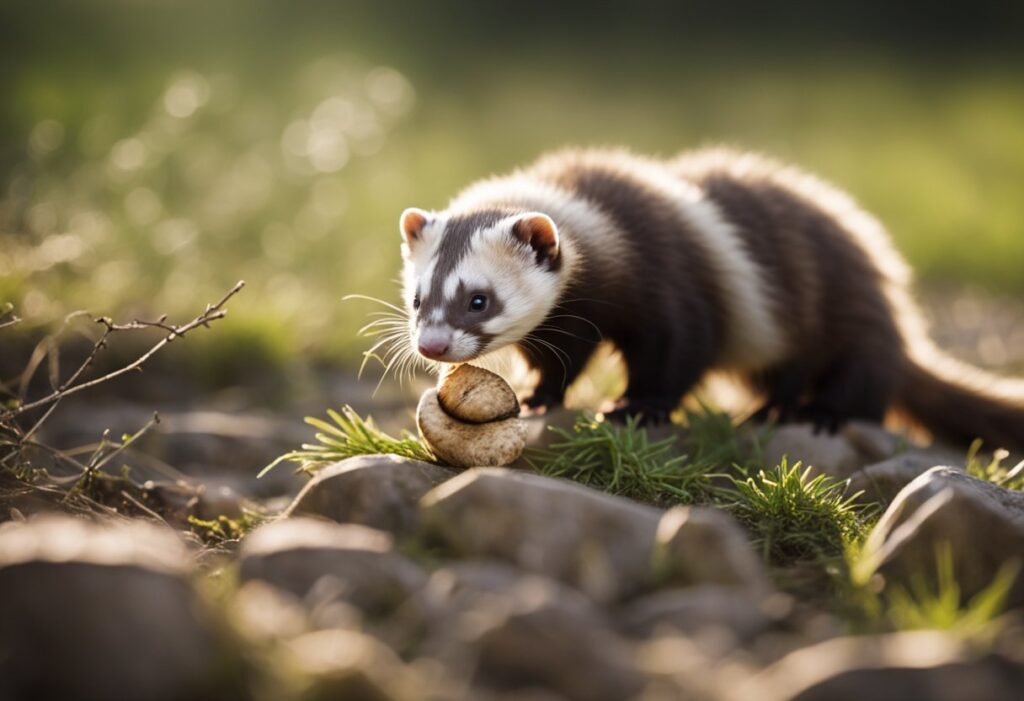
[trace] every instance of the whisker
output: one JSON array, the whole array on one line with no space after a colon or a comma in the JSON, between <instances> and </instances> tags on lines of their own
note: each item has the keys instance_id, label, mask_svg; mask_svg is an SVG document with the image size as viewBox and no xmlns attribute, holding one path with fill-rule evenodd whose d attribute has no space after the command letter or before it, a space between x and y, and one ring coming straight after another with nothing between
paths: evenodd
<instances>
[{"instance_id":1,"label":"whisker","mask_svg":"<svg viewBox=\"0 0 1024 701\"><path fill-rule=\"evenodd\" d=\"M393 304L381 299L366 295L358 294L350 294L343 297L341 301L358 300L370 301L387 307L399 313L404 314L405 310Z\"/></svg>"}]
</instances>

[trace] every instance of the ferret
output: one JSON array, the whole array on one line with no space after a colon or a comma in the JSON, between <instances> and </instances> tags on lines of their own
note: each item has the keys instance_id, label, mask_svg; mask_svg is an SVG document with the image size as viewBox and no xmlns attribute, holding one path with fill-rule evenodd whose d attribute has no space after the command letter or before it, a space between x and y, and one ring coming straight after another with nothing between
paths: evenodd
<instances>
[{"instance_id":1,"label":"ferret","mask_svg":"<svg viewBox=\"0 0 1024 701\"><path fill-rule=\"evenodd\" d=\"M880 223L841 191L800 170L754 154L709 148L662 161L615 150L567 150L547 155L528 167L472 184L440 211L408 208L401 215L404 299L409 313L410 341L423 358L444 363L466 362L510 345L516 347L540 378L524 405L536 410L558 406L600 342L609 340L621 353L627 369L627 388L610 415L614 420L636 415L646 422L661 422L711 369L733 372L765 400L756 419L805 420L832 431L853 418L881 422L890 410L900 410L934 433L960 442L980 437L994 447L1024 448L1024 382L994 377L940 353L929 340L921 316L909 295L910 273Z\"/></svg>"}]
</instances>

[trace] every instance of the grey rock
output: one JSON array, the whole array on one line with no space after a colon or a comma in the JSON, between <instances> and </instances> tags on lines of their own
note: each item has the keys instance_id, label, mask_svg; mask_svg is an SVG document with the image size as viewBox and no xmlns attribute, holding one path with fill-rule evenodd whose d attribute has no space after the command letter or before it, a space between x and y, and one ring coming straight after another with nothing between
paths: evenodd
<instances>
[{"instance_id":1,"label":"grey rock","mask_svg":"<svg viewBox=\"0 0 1024 701\"><path fill-rule=\"evenodd\" d=\"M584 701L616 700L630 697L639 691L644 679L632 665L629 647L590 609L564 605L561 601L538 595L518 598L511 608L481 623L479 635L472 641L476 649L475 682L501 689L528 688L534 686L550 689L568 699Z\"/></svg>"},{"instance_id":2,"label":"grey rock","mask_svg":"<svg viewBox=\"0 0 1024 701\"><path fill-rule=\"evenodd\" d=\"M632 664L630 646L616 634L601 610L579 592L544 577L513 572L506 566L486 565L454 568L447 574L437 573L433 579L435 600L446 600L451 614L441 617L437 608L426 648L449 669L461 669L476 687L498 691L523 691L539 687L569 699L622 699L638 691L643 680Z\"/></svg>"},{"instance_id":3,"label":"grey rock","mask_svg":"<svg viewBox=\"0 0 1024 701\"><path fill-rule=\"evenodd\" d=\"M894 456L876 464L869 465L851 475L847 494L863 493L857 500L863 503L875 502L888 505L904 487L926 471L941 464L933 453L919 451L912 451Z\"/></svg>"},{"instance_id":4,"label":"grey rock","mask_svg":"<svg viewBox=\"0 0 1024 701\"><path fill-rule=\"evenodd\" d=\"M826 431L815 432L811 424L787 424L777 427L765 445L763 451L764 462L768 466L778 465L785 458L790 466L798 461L805 466L812 466L816 471L840 478L846 478L866 464L865 459L842 433L831 434Z\"/></svg>"},{"instance_id":5,"label":"grey rock","mask_svg":"<svg viewBox=\"0 0 1024 701\"><path fill-rule=\"evenodd\" d=\"M336 699L350 699L360 701L390 701L425 698L423 690L417 691L410 672L390 649L372 637L353 630L331 629L307 633L289 641L285 647L291 666L307 681L300 698L304 701L332 701Z\"/></svg>"},{"instance_id":6,"label":"grey rock","mask_svg":"<svg viewBox=\"0 0 1024 701\"><path fill-rule=\"evenodd\" d=\"M965 601L989 585L1007 561L1024 557L1024 493L1008 490L946 467L936 467L919 476L899 493L867 540L863 554L866 567L874 567L889 581L907 582L923 573L935 573L937 552L942 548L949 548L953 570ZM1007 606L1024 606L1024 577L1019 570L1008 596Z\"/></svg>"},{"instance_id":7,"label":"grey rock","mask_svg":"<svg viewBox=\"0 0 1024 701\"><path fill-rule=\"evenodd\" d=\"M643 590L653 582L651 558L661 510L609 495L566 481L500 468L474 468L431 491L420 502L425 533L459 556L498 558L526 570L572 584L600 602L613 601Z\"/></svg>"},{"instance_id":8,"label":"grey rock","mask_svg":"<svg viewBox=\"0 0 1024 701\"><path fill-rule=\"evenodd\" d=\"M676 633L713 639L724 650L752 640L778 623L784 614L788 612L790 601L780 594L770 599L761 599L751 596L749 592L730 587L705 585L680 589L667 589L653 593L632 601L620 611L617 618L623 631L633 636L646 637L661 633Z\"/></svg>"},{"instance_id":9,"label":"grey rock","mask_svg":"<svg viewBox=\"0 0 1024 701\"><path fill-rule=\"evenodd\" d=\"M731 679L723 684L726 697L737 701L755 698L766 701L861 701L866 698L875 701L957 701L983 698L987 701L1019 700L1024 681L1024 667L998 655L975 658L968 655L954 636L934 631L896 633L887 635L837 638L793 652L763 671L737 684Z\"/></svg>"},{"instance_id":10,"label":"grey rock","mask_svg":"<svg viewBox=\"0 0 1024 701\"><path fill-rule=\"evenodd\" d=\"M307 518L297 517L279 520L259 528L243 540L239 553L239 576L242 581L261 580L313 605L324 606L333 601L343 601L370 615L377 615L390 612L427 581L427 575L418 565L392 549L393 541L389 534L355 524L339 524Z\"/></svg>"},{"instance_id":11,"label":"grey rock","mask_svg":"<svg viewBox=\"0 0 1024 701\"><path fill-rule=\"evenodd\" d=\"M632 663L631 648L613 629L602 610L578 590L548 578L526 573L500 561L476 560L455 563L434 572L426 586L410 598L393 618L394 635L383 637L404 655L433 660L455 678L472 681L473 691L459 697L480 698L549 698L596 699L626 698L638 687L641 681Z\"/></svg>"},{"instance_id":12,"label":"grey rock","mask_svg":"<svg viewBox=\"0 0 1024 701\"><path fill-rule=\"evenodd\" d=\"M707 507L675 507L663 514L658 528L655 555L655 567L661 581L680 587L709 584L748 589L754 596L760 596L769 590L768 578L762 561L751 545L745 531L730 515L719 509Z\"/></svg>"},{"instance_id":13,"label":"grey rock","mask_svg":"<svg viewBox=\"0 0 1024 701\"><path fill-rule=\"evenodd\" d=\"M0 618L0 699L47 698L101 699L124 698L166 699L235 697L239 690L239 667L210 612L192 589L188 577L189 557L180 539L170 530L139 522L98 523L66 517L49 516L0 526L0 596L4 610Z\"/></svg>"},{"instance_id":14,"label":"grey rock","mask_svg":"<svg viewBox=\"0 0 1024 701\"><path fill-rule=\"evenodd\" d=\"M907 447L909 441L903 436L890 432L877 423L859 420L847 422L841 429L840 434L854 448L863 460L870 462L879 462L895 455Z\"/></svg>"},{"instance_id":15,"label":"grey rock","mask_svg":"<svg viewBox=\"0 0 1024 701\"><path fill-rule=\"evenodd\" d=\"M524 573L510 564L494 560L470 560L454 563L433 572L427 584L411 596L394 615L385 636L396 650L412 650L413 646L422 651L438 650L444 647L450 639L459 635L456 631L462 615L478 610L503 610L508 608L517 597L534 596L537 591L547 599L558 600L562 605L580 610L590 607L592 603L581 592L561 583L541 576Z\"/></svg>"},{"instance_id":16,"label":"grey rock","mask_svg":"<svg viewBox=\"0 0 1024 701\"><path fill-rule=\"evenodd\" d=\"M303 489L286 511L286 515L302 515L319 516L342 523L351 522L390 532L397 535L406 535L414 532L418 524L418 500L432 488L458 473L452 470L428 463L391 455L376 455L351 458L323 467Z\"/></svg>"}]
</instances>

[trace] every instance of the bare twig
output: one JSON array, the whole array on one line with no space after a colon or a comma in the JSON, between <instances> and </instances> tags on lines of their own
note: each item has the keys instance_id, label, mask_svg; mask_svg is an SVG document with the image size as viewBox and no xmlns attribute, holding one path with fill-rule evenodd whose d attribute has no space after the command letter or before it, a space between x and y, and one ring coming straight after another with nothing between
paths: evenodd
<instances>
[{"instance_id":1,"label":"bare twig","mask_svg":"<svg viewBox=\"0 0 1024 701\"><path fill-rule=\"evenodd\" d=\"M142 366L153 356L174 340L201 326L208 327L210 323L224 317L227 311L224 307L228 301L244 287L244 281L240 281L217 302L207 306L204 312L187 323L180 326L167 325L165 316L154 322L135 320L126 324L116 324L107 317L101 317L94 320L105 328L87 357L68 379L48 395L0 414L0 422L9 421L31 410L54 404L71 395L112 380L131 372L141 370ZM168 334L129 364L98 378L77 384L88 368L92 365L100 351L105 347L108 337L115 332L159 327Z\"/></svg>"}]
</instances>

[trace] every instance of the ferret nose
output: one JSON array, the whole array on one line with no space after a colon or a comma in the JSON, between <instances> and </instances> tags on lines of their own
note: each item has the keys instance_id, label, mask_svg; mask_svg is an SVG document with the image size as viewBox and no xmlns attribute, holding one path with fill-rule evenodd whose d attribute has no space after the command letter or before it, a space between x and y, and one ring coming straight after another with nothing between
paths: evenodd
<instances>
[{"instance_id":1,"label":"ferret nose","mask_svg":"<svg viewBox=\"0 0 1024 701\"><path fill-rule=\"evenodd\" d=\"M434 329L428 329L421 332L418 339L418 347L419 353L428 358L433 359L437 359L442 357L448 352L451 340L451 333L447 331Z\"/></svg>"}]
</instances>

